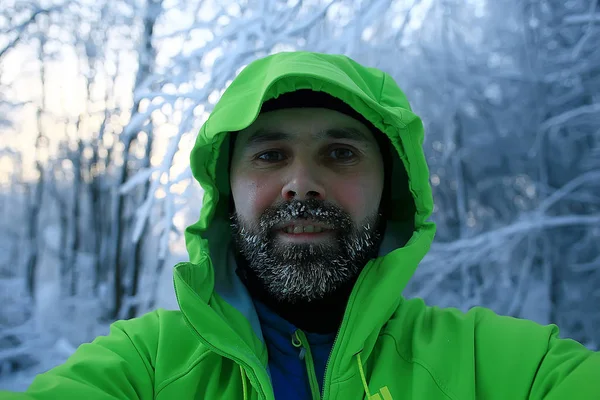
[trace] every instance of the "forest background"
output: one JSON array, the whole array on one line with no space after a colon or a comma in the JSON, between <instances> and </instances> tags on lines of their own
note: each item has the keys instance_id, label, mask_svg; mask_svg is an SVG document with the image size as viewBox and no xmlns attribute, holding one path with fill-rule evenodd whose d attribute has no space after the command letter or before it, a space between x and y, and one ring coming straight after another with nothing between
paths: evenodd
<instances>
[{"instance_id":1,"label":"forest background","mask_svg":"<svg viewBox=\"0 0 600 400\"><path fill-rule=\"evenodd\" d=\"M438 227L436 241L404 295L424 297L428 304L468 309L480 304L501 314L558 324L564 337L573 338L596 351L600 346L600 1L596 0L135 0L1 0L0 15L0 389L24 390L35 375L62 362L81 344L107 332L112 320L135 317L157 307L176 308L171 279L172 265L187 258L181 232L198 217L203 192L191 176L188 159L195 136L225 88L246 64L260 57L280 51L303 50L345 54L366 65L377 67L394 76L427 127L425 146L436 204L433 218Z\"/></svg>"}]
</instances>

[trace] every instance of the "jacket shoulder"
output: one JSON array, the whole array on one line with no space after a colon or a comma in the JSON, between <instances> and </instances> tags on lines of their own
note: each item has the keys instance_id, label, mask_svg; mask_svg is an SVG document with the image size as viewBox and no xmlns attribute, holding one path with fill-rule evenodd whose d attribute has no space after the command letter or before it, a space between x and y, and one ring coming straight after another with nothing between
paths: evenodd
<instances>
[{"instance_id":1,"label":"jacket shoulder","mask_svg":"<svg viewBox=\"0 0 600 400\"><path fill-rule=\"evenodd\" d=\"M397 354L406 361L425 368L431 376L435 376L440 385L450 388L452 392L467 396L486 397L493 393L493 397L501 394L507 398L518 398L529 393L541 363L549 349L551 338L557 335L558 330L555 325L543 326L531 321L498 315L491 310L480 307L475 307L466 312L453 308L428 307L422 299L410 299L402 302L390 320L384 333L395 338Z\"/></svg>"},{"instance_id":2,"label":"jacket shoulder","mask_svg":"<svg viewBox=\"0 0 600 400\"><path fill-rule=\"evenodd\" d=\"M152 399L156 390L188 369L191 361L198 358L198 353L206 351L188 327L181 312L159 309L137 318L117 321L111 324L109 335L96 337L92 342L81 345L67 361L45 373L38 375L25 393L10 395L16 399L97 398Z\"/></svg>"},{"instance_id":3,"label":"jacket shoulder","mask_svg":"<svg viewBox=\"0 0 600 400\"><path fill-rule=\"evenodd\" d=\"M159 389L174 378L185 374L208 349L200 340L188 325L182 311L159 309L136 320L125 321L128 325L126 329L134 343L138 342L137 349L153 349L152 362L155 374L155 387Z\"/></svg>"},{"instance_id":4,"label":"jacket shoulder","mask_svg":"<svg viewBox=\"0 0 600 400\"><path fill-rule=\"evenodd\" d=\"M470 338L474 340L492 337L496 343L508 342L518 337L520 342L529 338L539 339L541 336L546 338L557 331L557 327L553 325L544 326L532 321L508 316L502 316L487 308L481 307L474 307L465 312L455 308L442 308L435 306L427 306L421 298L403 300L390 319L388 325L391 332L402 330L406 329L417 332L423 337L427 337L434 341L439 334L449 339L453 336Z\"/></svg>"}]
</instances>

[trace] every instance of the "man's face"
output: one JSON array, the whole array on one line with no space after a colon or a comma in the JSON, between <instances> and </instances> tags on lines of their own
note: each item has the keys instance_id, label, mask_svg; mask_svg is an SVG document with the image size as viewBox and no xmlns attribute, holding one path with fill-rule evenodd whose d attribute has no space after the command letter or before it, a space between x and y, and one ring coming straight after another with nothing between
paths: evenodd
<instances>
[{"instance_id":1,"label":"man's face","mask_svg":"<svg viewBox=\"0 0 600 400\"><path fill-rule=\"evenodd\" d=\"M236 246L271 295L280 300L290 302L309 301L323 297L356 278L367 261L376 254L382 236L379 209L384 182L384 168L381 154L373 134L364 124L346 115L333 110L318 108L294 108L262 113L253 124L239 133L234 146L230 175L230 183L235 206L232 225Z\"/></svg>"}]
</instances>

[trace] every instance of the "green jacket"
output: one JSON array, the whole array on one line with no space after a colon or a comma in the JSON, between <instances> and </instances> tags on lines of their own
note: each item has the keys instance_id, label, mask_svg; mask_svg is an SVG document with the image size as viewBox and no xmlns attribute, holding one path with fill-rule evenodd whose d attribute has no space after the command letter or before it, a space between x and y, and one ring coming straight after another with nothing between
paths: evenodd
<instances>
[{"instance_id":1,"label":"green jacket","mask_svg":"<svg viewBox=\"0 0 600 400\"><path fill-rule=\"evenodd\" d=\"M323 91L342 99L389 136L398 154L393 169L406 168L416 211L409 237L403 237L407 227L392 215L387 227L381 256L365 265L352 293L326 369L323 398L344 400L359 399L385 400L414 399L600 399L600 355L571 340L559 339L557 326L541 326L529 321L500 316L480 307L467 312L426 306L421 299L404 299L401 293L433 241L435 225L428 221L433 207L428 171L422 147L424 133L421 120L412 112L405 96L390 76L376 69L366 68L343 56L298 52L273 55L248 65L228 88L201 130L191 155L192 172L205 191L200 218L185 231L190 260L174 268L174 283L180 311L157 310L134 320L114 322L110 334L81 346L67 362L36 378L25 394L2 393L0 398L39 399L274 399L268 371L268 356L251 299L235 273L229 245L228 132L242 130L254 121L263 101L289 91L308 88ZM391 201L399 201L402 191L394 188Z\"/></svg>"}]
</instances>

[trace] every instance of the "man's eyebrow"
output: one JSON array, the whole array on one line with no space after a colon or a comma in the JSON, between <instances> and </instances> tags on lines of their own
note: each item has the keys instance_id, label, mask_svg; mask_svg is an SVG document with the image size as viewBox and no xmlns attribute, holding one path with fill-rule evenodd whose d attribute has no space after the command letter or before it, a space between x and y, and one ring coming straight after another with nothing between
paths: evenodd
<instances>
[{"instance_id":1,"label":"man's eyebrow","mask_svg":"<svg viewBox=\"0 0 600 400\"><path fill-rule=\"evenodd\" d=\"M246 146L254 146L268 142L278 141L285 140L291 140L292 135L284 132L276 131L271 131L263 129L259 129L249 136L246 142Z\"/></svg>"},{"instance_id":2,"label":"man's eyebrow","mask_svg":"<svg viewBox=\"0 0 600 400\"><path fill-rule=\"evenodd\" d=\"M365 133L358 129L350 127L344 127L342 128L334 128L319 132L315 135L315 139L346 139L355 141L360 142L370 142L369 137Z\"/></svg>"},{"instance_id":3,"label":"man's eyebrow","mask_svg":"<svg viewBox=\"0 0 600 400\"><path fill-rule=\"evenodd\" d=\"M321 131L313 135L314 140L339 139L345 139L366 143L371 142L365 133L358 129L350 127L345 127L341 128L333 128ZM268 142L279 141L292 141L295 135L279 131L274 131L262 129L258 129L247 139L246 146L254 146Z\"/></svg>"}]
</instances>

